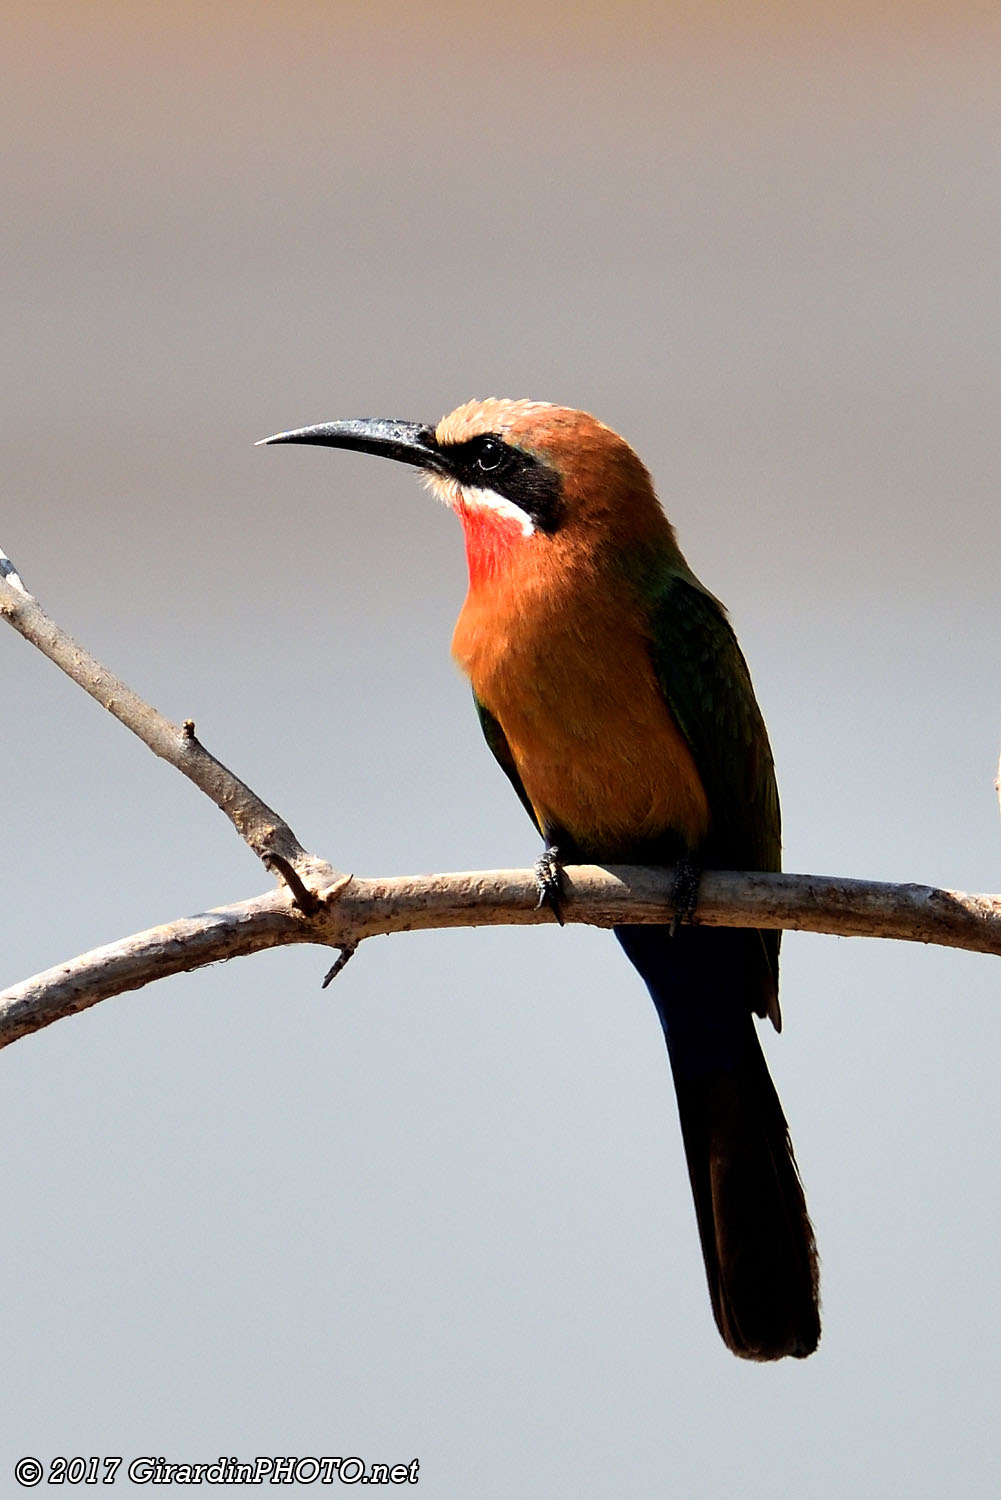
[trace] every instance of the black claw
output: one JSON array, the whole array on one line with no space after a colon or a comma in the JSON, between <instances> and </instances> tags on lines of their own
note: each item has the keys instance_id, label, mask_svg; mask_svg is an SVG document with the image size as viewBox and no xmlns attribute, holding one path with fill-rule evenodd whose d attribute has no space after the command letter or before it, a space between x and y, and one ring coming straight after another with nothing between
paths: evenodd
<instances>
[{"instance_id":1,"label":"black claw","mask_svg":"<svg viewBox=\"0 0 1001 1500\"><path fill-rule=\"evenodd\" d=\"M671 897L674 912L670 926L670 936L674 936L679 926L684 922L691 922L696 911L701 873L700 868L687 858L683 858L676 867Z\"/></svg>"},{"instance_id":2,"label":"black claw","mask_svg":"<svg viewBox=\"0 0 1001 1500\"><path fill-rule=\"evenodd\" d=\"M563 873L559 858L559 850L555 845L549 845L534 866L534 877L538 895L537 909L547 906L551 909L560 925L564 925L562 910L562 903L564 895Z\"/></svg>"}]
</instances>

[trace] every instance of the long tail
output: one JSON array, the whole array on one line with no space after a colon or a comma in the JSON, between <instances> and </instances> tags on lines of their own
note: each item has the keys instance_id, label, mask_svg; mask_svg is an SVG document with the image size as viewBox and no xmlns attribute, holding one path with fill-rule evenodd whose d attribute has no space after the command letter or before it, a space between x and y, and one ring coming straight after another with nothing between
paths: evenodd
<instances>
[{"instance_id":1,"label":"long tail","mask_svg":"<svg viewBox=\"0 0 1001 1500\"><path fill-rule=\"evenodd\" d=\"M648 986L664 1027L676 1088L681 1126L714 1315L725 1344L738 1356L759 1361L812 1354L820 1338L818 1265L814 1236L784 1114L761 1051L752 1011L761 1007L763 952L757 932L680 926L673 937L665 927L629 926L615 929L618 939Z\"/></svg>"}]
</instances>

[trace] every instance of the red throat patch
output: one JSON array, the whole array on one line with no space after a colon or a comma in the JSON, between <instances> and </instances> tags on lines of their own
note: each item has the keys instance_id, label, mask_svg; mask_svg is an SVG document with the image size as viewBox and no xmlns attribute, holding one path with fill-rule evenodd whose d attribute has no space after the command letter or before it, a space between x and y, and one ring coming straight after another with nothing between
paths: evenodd
<instances>
[{"instance_id":1,"label":"red throat patch","mask_svg":"<svg viewBox=\"0 0 1001 1500\"><path fill-rule=\"evenodd\" d=\"M470 586L475 587L485 580L496 577L502 573L511 553L526 541L522 525L515 518L498 513L485 507L471 506L461 499L455 508L463 526Z\"/></svg>"}]
</instances>

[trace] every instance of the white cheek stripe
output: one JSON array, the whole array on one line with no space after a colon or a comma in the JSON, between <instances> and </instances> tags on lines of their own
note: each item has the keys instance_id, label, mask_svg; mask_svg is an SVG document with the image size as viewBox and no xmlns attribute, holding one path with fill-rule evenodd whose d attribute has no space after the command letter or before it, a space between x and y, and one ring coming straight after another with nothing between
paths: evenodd
<instances>
[{"instance_id":1,"label":"white cheek stripe","mask_svg":"<svg viewBox=\"0 0 1001 1500\"><path fill-rule=\"evenodd\" d=\"M461 487L461 493L466 505L473 509L487 509L502 517L517 522L524 537L532 536L536 528L530 516L512 501L489 489Z\"/></svg>"},{"instance_id":2,"label":"white cheek stripe","mask_svg":"<svg viewBox=\"0 0 1001 1500\"><path fill-rule=\"evenodd\" d=\"M454 509L464 505L470 509L490 510L497 515L516 522L525 538L531 536L537 530L530 516L512 501L489 489L461 486L457 481L426 471L423 476L426 484L445 504Z\"/></svg>"}]
</instances>

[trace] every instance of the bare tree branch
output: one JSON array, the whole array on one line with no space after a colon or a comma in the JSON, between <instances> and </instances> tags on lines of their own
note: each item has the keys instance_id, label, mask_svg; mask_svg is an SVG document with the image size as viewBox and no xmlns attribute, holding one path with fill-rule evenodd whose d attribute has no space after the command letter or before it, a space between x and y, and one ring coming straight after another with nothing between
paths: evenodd
<instances>
[{"instance_id":1,"label":"bare tree branch","mask_svg":"<svg viewBox=\"0 0 1001 1500\"><path fill-rule=\"evenodd\" d=\"M539 909L534 871L479 872L385 879L355 879L306 852L285 821L197 742L191 720L178 728L143 701L49 619L25 588L10 560L0 553L0 614L160 756L181 771L221 808L264 864L282 876L286 889L148 930L82 955L0 993L0 1046L113 996L173 974L280 945L308 942L340 950L341 957L326 974L328 984L366 937L430 928L554 922L550 909ZM895 938L1001 954L1001 896L975 896L918 885L895 886L854 880L787 874L707 871L702 877L694 920L697 924L797 929L837 935ZM673 916L674 871L662 868L576 866L565 871L564 919L606 927L621 923L668 922Z\"/></svg>"},{"instance_id":2,"label":"bare tree branch","mask_svg":"<svg viewBox=\"0 0 1001 1500\"><path fill-rule=\"evenodd\" d=\"M184 774L225 813L245 841L266 866L287 877L300 896L308 885L327 882L337 872L307 853L287 823L254 792L208 752L196 738L193 721L188 720L179 728L138 696L46 615L35 598L26 591L11 562L0 552L0 615L158 755Z\"/></svg>"},{"instance_id":3,"label":"bare tree branch","mask_svg":"<svg viewBox=\"0 0 1001 1500\"><path fill-rule=\"evenodd\" d=\"M315 943L350 953L364 939L375 935L435 928L555 922L552 912L538 907L533 871L518 869L370 880L345 876L318 894L318 910L311 916L296 908L287 892L279 891L143 932L84 954L0 993L0 1046L105 999L176 973L288 943ZM920 885L896 885L803 875L706 871L701 879L696 924L784 928L837 935L895 938L1001 955L1001 896L972 895ZM664 868L572 866L566 870L564 920L606 927L625 922L665 922L671 919L674 871Z\"/></svg>"}]
</instances>

